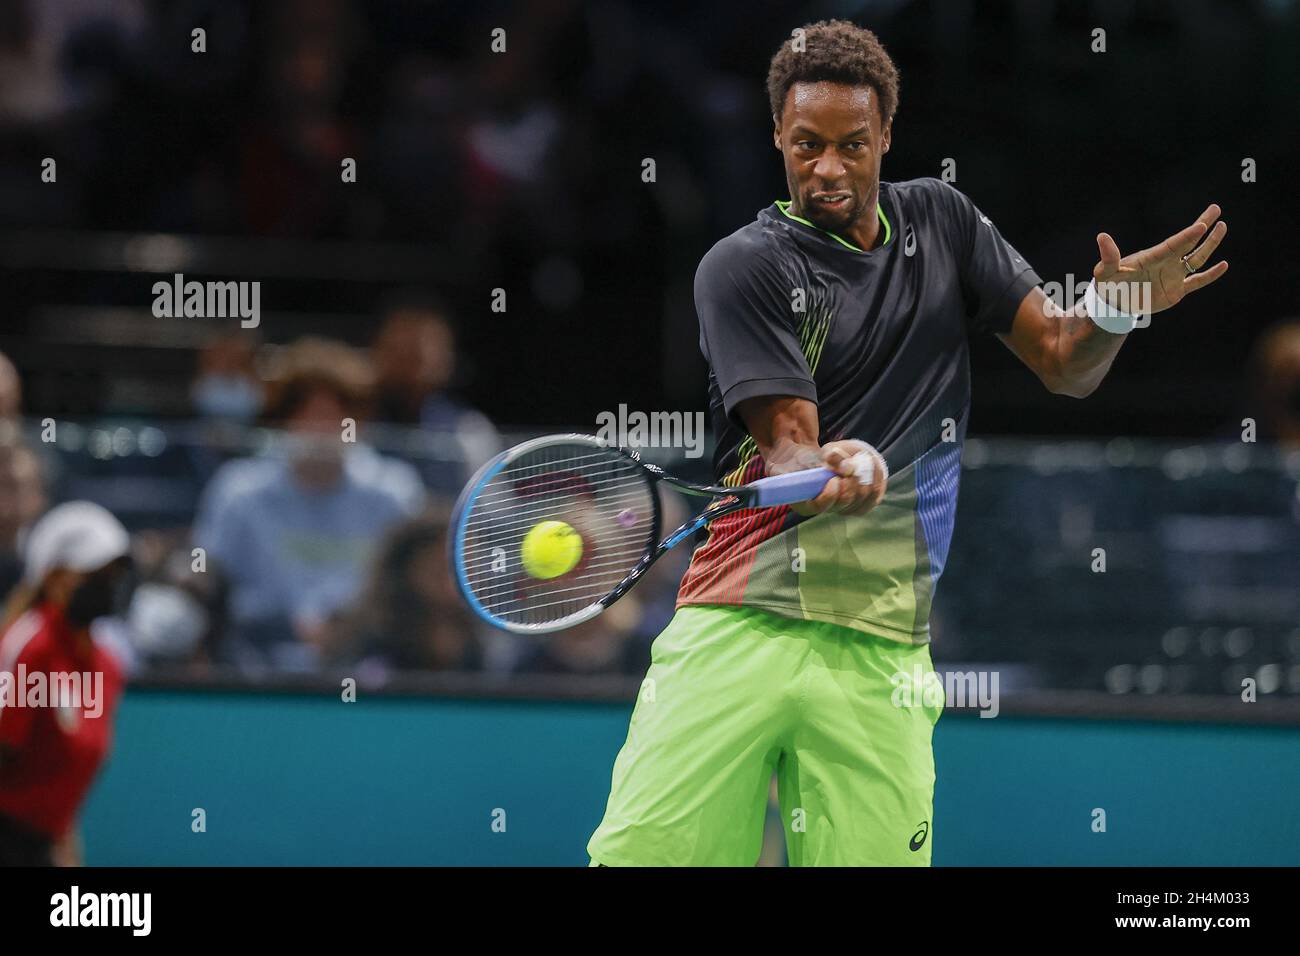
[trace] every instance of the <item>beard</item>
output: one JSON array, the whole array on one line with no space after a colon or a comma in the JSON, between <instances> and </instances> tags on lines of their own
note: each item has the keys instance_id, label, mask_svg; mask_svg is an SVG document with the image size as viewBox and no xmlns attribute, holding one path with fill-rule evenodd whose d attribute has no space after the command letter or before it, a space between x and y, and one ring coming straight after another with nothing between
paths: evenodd
<instances>
[{"instance_id":1,"label":"beard","mask_svg":"<svg viewBox=\"0 0 1300 956\"><path fill-rule=\"evenodd\" d=\"M821 229L837 233L843 233L855 225L863 215L864 205L856 190L840 209L830 209L808 196L804 202L805 217Z\"/></svg>"}]
</instances>

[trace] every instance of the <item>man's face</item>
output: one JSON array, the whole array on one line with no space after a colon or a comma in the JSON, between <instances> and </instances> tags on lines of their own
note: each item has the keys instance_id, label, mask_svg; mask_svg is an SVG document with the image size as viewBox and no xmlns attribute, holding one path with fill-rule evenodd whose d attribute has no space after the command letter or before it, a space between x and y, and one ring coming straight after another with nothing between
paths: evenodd
<instances>
[{"instance_id":1,"label":"man's face","mask_svg":"<svg viewBox=\"0 0 1300 956\"><path fill-rule=\"evenodd\" d=\"M783 154L787 181L795 212L825 230L838 233L847 231L864 216L874 216L881 161L890 144L891 124L882 127L877 93L870 87L820 82L794 84L787 93L780 122L774 130L774 144Z\"/></svg>"},{"instance_id":2,"label":"man's face","mask_svg":"<svg viewBox=\"0 0 1300 956\"><path fill-rule=\"evenodd\" d=\"M451 377L454 346L450 330L438 315L411 311L400 311L393 314L381 331L373 350L373 359L380 388L421 398L430 392L444 388Z\"/></svg>"},{"instance_id":3,"label":"man's face","mask_svg":"<svg viewBox=\"0 0 1300 956\"><path fill-rule=\"evenodd\" d=\"M310 488L328 488L337 481L342 471L343 461L342 421L349 413L338 397L329 391L318 390L311 393L299 407L292 412L284 425L293 437L294 471L299 480Z\"/></svg>"}]
</instances>

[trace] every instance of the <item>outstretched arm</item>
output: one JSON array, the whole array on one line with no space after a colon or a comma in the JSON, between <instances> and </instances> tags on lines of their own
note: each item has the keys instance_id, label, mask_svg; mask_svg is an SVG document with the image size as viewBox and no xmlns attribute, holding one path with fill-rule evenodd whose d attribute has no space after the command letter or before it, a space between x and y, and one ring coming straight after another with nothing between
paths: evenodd
<instances>
[{"instance_id":1,"label":"outstretched arm","mask_svg":"<svg viewBox=\"0 0 1300 956\"><path fill-rule=\"evenodd\" d=\"M1171 308L1189 293L1213 283L1227 271L1228 263L1222 260L1208 270L1200 272L1226 234L1226 222L1218 221L1221 209L1212 203L1195 222L1157 245L1122 258L1110 234L1102 233L1096 237L1101 258L1092 271L1102 301L1124 310L1127 303L1140 303L1144 314L1153 314ZM1009 333L997 336L1055 393L1078 398L1088 397L1103 380L1127 335L1107 332L1089 318L1081 302L1066 310L1061 309L1036 286L1022 299Z\"/></svg>"}]
</instances>

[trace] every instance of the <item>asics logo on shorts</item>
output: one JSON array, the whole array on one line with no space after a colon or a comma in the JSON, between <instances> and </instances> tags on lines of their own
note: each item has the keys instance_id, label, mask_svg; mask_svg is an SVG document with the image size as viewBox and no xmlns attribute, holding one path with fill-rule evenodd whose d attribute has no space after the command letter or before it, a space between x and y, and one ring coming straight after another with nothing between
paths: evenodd
<instances>
[{"instance_id":1,"label":"asics logo on shorts","mask_svg":"<svg viewBox=\"0 0 1300 956\"><path fill-rule=\"evenodd\" d=\"M909 843L910 850L914 852L919 851L927 838L929 825L928 821L924 821L916 832L912 836Z\"/></svg>"}]
</instances>

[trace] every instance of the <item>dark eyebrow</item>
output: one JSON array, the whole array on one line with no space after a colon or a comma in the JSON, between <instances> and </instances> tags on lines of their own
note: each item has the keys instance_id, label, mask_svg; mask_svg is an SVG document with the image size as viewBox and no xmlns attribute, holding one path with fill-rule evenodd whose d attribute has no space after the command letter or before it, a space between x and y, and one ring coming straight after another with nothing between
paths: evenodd
<instances>
[{"instance_id":1,"label":"dark eyebrow","mask_svg":"<svg viewBox=\"0 0 1300 956\"><path fill-rule=\"evenodd\" d=\"M814 131L802 125L796 125L792 130L792 135L796 135L802 133L806 133L818 138L826 138ZM870 131L870 127L865 125L847 134L847 139L852 139L857 138Z\"/></svg>"}]
</instances>

